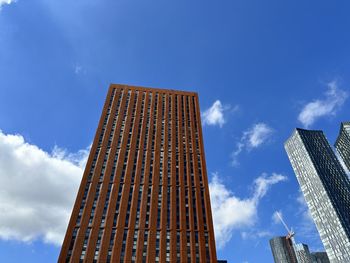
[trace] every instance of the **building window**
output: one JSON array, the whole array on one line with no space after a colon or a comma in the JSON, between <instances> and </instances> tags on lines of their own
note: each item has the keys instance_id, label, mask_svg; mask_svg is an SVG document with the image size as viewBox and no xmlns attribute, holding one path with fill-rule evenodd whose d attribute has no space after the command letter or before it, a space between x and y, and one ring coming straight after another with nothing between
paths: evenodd
<instances>
[{"instance_id":1,"label":"building window","mask_svg":"<svg viewBox=\"0 0 350 263\"><path fill-rule=\"evenodd\" d=\"M94 256L94 262L97 262L99 254L99 252L101 244L101 240L103 235L104 229L102 228L100 228L98 233L98 237L95 249Z\"/></svg>"},{"instance_id":2,"label":"building window","mask_svg":"<svg viewBox=\"0 0 350 263\"><path fill-rule=\"evenodd\" d=\"M125 255L126 242L127 240L128 230L124 230L123 239L121 247L120 261L123 262Z\"/></svg>"},{"instance_id":3,"label":"building window","mask_svg":"<svg viewBox=\"0 0 350 263\"><path fill-rule=\"evenodd\" d=\"M147 255L148 239L148 230L145 230L144 235L144 239L143 252L142 256L143 258L143 262L146 262Z\"/></svg>"}]
</instances>

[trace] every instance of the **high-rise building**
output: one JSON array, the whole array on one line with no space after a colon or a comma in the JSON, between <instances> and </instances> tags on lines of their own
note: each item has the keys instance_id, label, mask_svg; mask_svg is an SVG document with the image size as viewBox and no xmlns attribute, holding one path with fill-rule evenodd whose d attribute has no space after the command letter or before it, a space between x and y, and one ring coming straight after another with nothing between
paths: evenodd
<instances>
[{"instance_id":1,"label":"high-rise building","mask_svg":"<svg viewBox=\"0 0 350 263\"><path fill-rule=\"evenodd\" d=\"M310 253L308 245L301 243L296 243L294 237L294 232L293 235L275 237L270 240L270 245L275 263L329 263L329 261L326 252L318 252Z\"/></svg>"},{"instance_id":2,"label":"high-rise building","mask_svg":"<svg viewBox=\"0 0 350 263\"><path fill-rule=\"evenodd\" d=\"M286 236L279 236L271 239L270 240L270 245L275 263L297 263L296 255L294 251L293 244L293 242L291 238Z\"/></svg>"},{"instance_id":3,"label":"high-rise building","mask_svg":"<svg viewBox=\"0 0 350 263\"><path fill-rule=\"evenodd\" d=\"M345 164L348 170L350 171L350 122L342 122L341 125L338 138L337 139L335 145L337 151L341 157Z\"/></svg>"},{"instance_id":4,"label":"high-rise building","mask_svg":"<svg viewBox=\"0 0 350 263\"><path fill-rule=\"evenodd\" d=\"M309 249L307 245L306 244L298 243L299 244L294 244L294 250L296 255L297 261L299 263L311 263L311 257Z\"/></svg>"},{"instance_id":5,"label":"high-rise building","mask_svg":"<svg viewBox=\"0 0 350 263\"><path fill-rule=\"evenodd\" d=\"M330 261L329 260L326 252L312 252L311 255L311 262L314 263L330 263Z\"/></svg>"},{"instance_id":6,"label":"high-rise building","mask_svg":"<svg viewBox=\"0 0 350 263\"><path fill-rule=\"evenodd\" d=\"M180 91L155 89L112 84L109 89L101 117L86 166L59 257L60 262L217 262L216 252L202 135L199 104L197 93Z\"/></svg>"},{"instance_id":7,"label":"high-rise building","mask_svg":"<svg viewBox=\"0 0 350 263\"><path fill-rule=\"evenodd\" d=\"M296 129L290 138L285 142L285 148L310 211L320 235L322 241L331 263L337 263L350 262L350 181L322 131L316 131L300 129Z\"/></svg>"}]
</instances>

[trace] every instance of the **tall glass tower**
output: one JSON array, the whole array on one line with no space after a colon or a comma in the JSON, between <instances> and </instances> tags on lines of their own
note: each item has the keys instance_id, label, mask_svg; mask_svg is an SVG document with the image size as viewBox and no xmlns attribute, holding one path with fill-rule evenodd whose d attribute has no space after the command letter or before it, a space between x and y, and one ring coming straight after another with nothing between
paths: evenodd
<instances>
[{"instance_id":1,"label":"tall glass tower","mask_svg":"<svg viewBox=\"0 0 350 263\"><path fill-rule=\"evenodd\" d=\"M348 170L350 171L350 122L342 122L341 125L339 135L336 141L335 146L337 150L337 151L343 160Z\"/></svg>"},{"instance_id":2,"label":"tall glass tower","mask_svg":"<svg viewBox=\"0 0 350 263\"><path fill-rule=\"evenodd\" d=\"M339 263L350 262L350 181L322 131L317 131L300 129L296 129L290 138L285 142L285 148L310 211L320 235L322 241L331 263Z\"/></svg>"},{"instance_id":3,"label":"tall glass tower","mask_svg":"<svg viewBox=\"0 0 350 263\"><path fill-rule=\"evenodd\" d=\"M180 91L146 88L112 84L109 89L102 114L69 223L58 262L199 262L217 262L214 235L201 127L199 103L197 93Z\"/></svg>"}]
</instances>

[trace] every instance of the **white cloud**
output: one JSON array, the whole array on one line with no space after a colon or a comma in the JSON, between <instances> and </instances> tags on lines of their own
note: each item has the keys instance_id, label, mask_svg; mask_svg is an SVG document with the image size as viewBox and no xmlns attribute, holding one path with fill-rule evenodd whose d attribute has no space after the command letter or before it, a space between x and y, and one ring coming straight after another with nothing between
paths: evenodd
<instances>
[{"instance_id":1,"label":"white cloud","mask_svg":"<svg viewBox=\"0 0 350 263\"><path fill-rule=\"evenodd\" d=\"M336 113L344 103L348 96L347 92L338 88L337 81L333 81L327 84L328 89L326 93L324 99L318 99L308 103L304 106L299 115L298 119L303 125L303 126L307 128L311 126L315 121L321 117L335 115Z\"/></svg>"},{"instance_id":2,"label":"white cloud","mask_svg":"<svg viewBox=\"0 0 350 263\"><path fill-rule=\"evenodd\" d=\"M0 10L2 6L6 4L8 4L8 5L12 3L17 2L13 0L0 0Z\"/></svg>"},{"instance_id":3,"label":"white cloud","mask_svg":"<svg viewBox=\"0 0 350 263\"><path fill-rule=\"evenodd\" d=\"M241 198L234 195L219 179L216 173L209 185L210 189L211 204L213 216L216 240L218 248L222 248L231 238L234 230L239 229L243 229L247 227L251 227L257 222L257 213L259 202L265 195L270 187L279 182L284 181L287 179L284 175L274 173L269 176L265 173L254 180L254 190L252 194L249 198Z\"/></svg>"},{"instance_id":4,"label":"white cloud","mask_svg":"<svg viewBox=\"0 0 350 263\"><path fill-rule=\"evenodd\" d=\"M228 110L231 107L227 106L223 106L220 100L216 100L210 108L206 110L202 113L202 117L203 125L219 125L221 128L225 123L226 121L224 116L224 112ZM238 106L237 106L232 110L235 111L238 109Z\"/></svg>"},{"instance_id":5,"label":"white cloud","mask_svg":"<svg viewBox=\"0 0 350 263\"><path fill-rule=\"evenodd\" d=\"M54 158L68 161L82 168L85 168L85 163L86 165L87 160L92 144L90 144L86 149L82 149L75 153L71 153L66 150L61 148L56 145L54 147L51 154Z\"/></svg>"},{"instance_id":6,"label":"white cloud","mask_svg":"<svg viewBox=\"0 0 350 263\"><path fill-rule=\"evenodd\" d=\"M250 231L242 231L241 234L242 239L246 240L249 239L256 239L270 237L274 234L268 231L260 231L252 230Z\"/></svg>"},{"instance_id":7,"label":"white cloud","mask_svg":"<svg viewBox=\"0 0 350 263\"><path fill-rule=\"evenodd\" d=\"M0 183L1 187L0 196L0 238L5 239L13 239L26 242L30 242L37 239L41 239L45 242L61 245L62 240L66 229L83 171L83 167L87 158L88 150L82 150L75 154L69 154L64 150L55 147L52 153L48 153L36 146L25 142L24 138L19 135L7 135L0 131Z\"/></svg>"},{"instance_id":8,"label":"white cloud","mask_svg":"<svg viewBox=\"0 0 350 263\"><path fill-rule=\"evenodd\" d=\"M245 146L245 144L241 142L237 142L236 146L236 150L231 154L232 160L232 162L231 162L233 166L238 166L239 164L238 157L240 153L241 153Z\"/></svg>"},{"instance_id":9,"label":"white cloud","mask_svg":"<svg viewBox=\"0 0 350 263\"><path fill-rule=\"evenodd\" d=\"M256 148L258 147L267 140L272 133L273 131L267 124L263 123L258 123L254 125L252 129L246 132L244 136L247 137L248 141L248 144L247 144L249 148Z\"/></svg>"},{"instance_id":10,"label":"white cloud","mask_svg":"<svg viewBox=\"0 0 350 263\"><path fill-rule=\"evenodd\" d=\"M270 127L265 123L261 122L253 125L253 127L248 130L244 132L239 142L236 143L236 149L232 154L232 164L235 166L239 164L238 159L239 154L245 149L249 151L255 148L258 148L270 138L274 131L271 127Z\"/></svg>"}]
</instances>

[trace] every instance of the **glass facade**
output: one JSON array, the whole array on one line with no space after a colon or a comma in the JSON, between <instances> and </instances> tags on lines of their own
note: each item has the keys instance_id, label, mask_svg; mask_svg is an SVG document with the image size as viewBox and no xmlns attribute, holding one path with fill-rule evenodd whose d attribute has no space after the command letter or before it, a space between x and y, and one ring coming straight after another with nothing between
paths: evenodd
<instances>
[{"instance_id":1,"label":"glass facade","mask_svg":"<svg viewBox=\"0 0 350 263\"><path fill-rule=\"evenodd\" d=\"M296 256L293 248L293 244L291 239L286 237L287 236L278 236L280 237L275 237L269 240L270 244L270 245L274 260L275 263L297 263L296 258Z\"/></svg>"},{"instance_id":2,"label":"glass facade","mask_svg":"<svg viewBox=\"0 0 350 263\"><path fill-rule=\"evenodd\" d=\"M314 263L330 263L330 261L329 260L326 252L315 252L311 253L311 262Z\"/></svg>"},{"instance_id":3,"label":"glass facade","mask_svg":"<svg viewBox=\"0 0 350 263\"><path fill-rule=\"evenodd\" d=\"M294 244L294 250L296 255L297 261L299 263L311 263L311 257L309 249L307 245L305 244L300 243L298 244Z\"/></svg>"},{"instance_id":4,"label":"glass facade","mask_svg":"<svg viewBox=\"0 0 350 263\"><path fill-rule=\"evenodd\" d=\"M350 262L350 181L322 131L315 131L300 129L296 129L290 138L285 142L285 148L310 211L320 235L322 241L331 263L339 263Z\"/></svg>"},{"instance_id":5,"label":"glass facade","mask_svg":"<svg viewBox=\"0 0 350 263\"><path fill-rule=\"evenodd\" d=\"M350 171L350 122L342 122L341 125L339 135L336 141L335 146L336 149L343 161L348 171Z\"/></svg>"}]
</instances>

